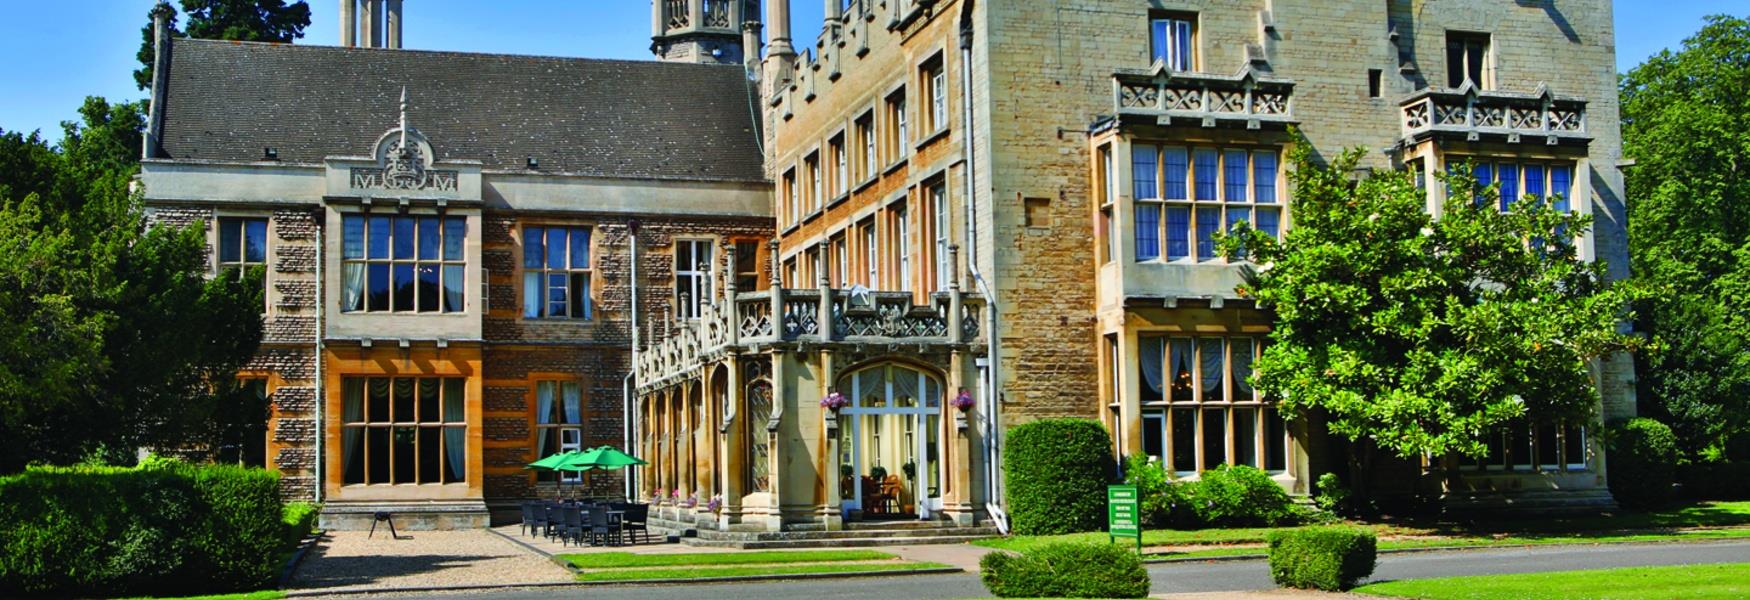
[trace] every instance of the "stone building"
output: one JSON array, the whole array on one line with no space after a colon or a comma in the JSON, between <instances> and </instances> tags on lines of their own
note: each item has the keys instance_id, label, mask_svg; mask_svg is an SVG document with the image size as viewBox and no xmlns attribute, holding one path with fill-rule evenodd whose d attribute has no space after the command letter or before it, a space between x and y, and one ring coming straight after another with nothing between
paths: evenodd
<instances>
[{"instance_id":1,"label":"stone building","mask_svg":"<svg viewBox=\"0 0 1750 600\"><path fill-rule=\"evenodd\" d=\"M1307 493L1316 474L1343 469L1345 446L1314 422L1287 422L1245 381L1271 327L1269 314L1234 292L1243 268L1216 256L1210 235L1242 220L1279 233L1293 224L1284 158L1295 125L1319 155L1365 147L1364 168L1432 172L1468 162L1511 195L1561 196L1572 210L1596 216L1596 230L1581 240L1582 253L1622 278L1627 268L1610 3L1599 0L1421 0L1301 2L1282 0L1091 0L1063 3L950 0L829 0L819 40L791 40L787 0L766 4L768 43L761 72L777 243L772 290L721 295L698 329L640 356L639 375L644 452L657 462L640 489L663 497L726 495L715 514L679 502L674 517L724 529L806 529L898 514L971 524L1001 514L1000 431L1025 420L1053 416L1098 417L1113 431L1119 455L1149 455L1185 478L1222 463L1256 465L1294 493ZM1576 424L1528 423L1499 433L1490 456L1453 482L1429 475L1440 458L1383 465L1372 474L1382 490L1440 492L1451 505L1607 505L1599 443ZM1632 363L1614 356L1593 369L1606 419L1633 413ZM1439 214L1445 190L1429 185L1428 209ZM965 412L949 407L962 388L970 394ZM719 427L700 431L691 420L700 412Z\"/></svg>"},{"instance_id":2,"label":"stone building","mask_svg":"<svg viewBox=\"0 0 1750 600\"><path fill-rule=\"evenodd\" d=\"M1100 418L1121 455L1149 455L1186 478L1222 463L1257 465L1294 493L1343 465L1345 446L1314 421L1285 421L1245 380L1271 326L1270 315L1233 291L1244 267L1215 256L1210 235L1242 220L1281 233L1294 225L1284 157L1295 125L1318 155L1365 147L1364 168L1435 172L1468 162L1509 193L1557 197L1597 220L1581 251L1622 278L1627 268L1610 2L1602 0L1087 0L1055 3L960 0L829 0L818 40L792 39L788 0L653 0L651 63L399 50L400 2L342 0L343 48L161 40L142 183L157 220L209 224L216 272L251 263L269 267L268 338L249 372L274 399L265 462L286 472L287 494L324 499L333 524L386 504L462 524L558 485L520 467L559 448L628 445L651 466L578 484L659 501L661 518L720 535L869 527L856 522L922 518L960 529L1003 520L1000 452L1003 429L1039 417ZM1501 434L1490 457L1450 482L1429 475L1441 458L1384 465L1373 474L1384 489L1437 491L1455 505L1608 503L1598 442L1576 424L1529 423ZM1632 363L1614 356L1594 368L1606 418L1633 413ZM1440 213L1445 190L1427 185L1429 211Z\"/></svg>"},{"instance_id":3,"label":"stone building","mask_svg":"<svg viewBox=\"0 0 1750 600\"><path fill-rule=\"evenodd\" d=\"M423 526L472 526L486 523L489 509L575 485L599 495L622 494L622 474L602 473L556 481L523 465L558 450L625 444L624 398L636 323L653 324L695 313L709 289L709 266L738 244L753 265L772 235L769 196L745 71L740 65L574 59L398 50L400 2L362 2L388 18L388 33L357 20L350 1L343 0L343 48L160 38L141 182L153 219L171 224L206 223L216 273L257 264L267 270L266 340L245 373L273 400L262 462L283 472L286 496L323 501L327 526L351 526L379 508L417 514ZM659 340L668 330L653 326L641 334Z\"/></svg>"}]
</instances>

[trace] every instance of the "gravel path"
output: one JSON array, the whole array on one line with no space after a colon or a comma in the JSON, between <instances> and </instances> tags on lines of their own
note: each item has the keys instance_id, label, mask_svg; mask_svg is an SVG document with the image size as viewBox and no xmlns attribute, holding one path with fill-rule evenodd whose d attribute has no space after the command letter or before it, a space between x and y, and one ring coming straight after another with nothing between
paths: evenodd
<instances>
[{"instance_id":1,"label":"gravel path","mask_svg":"<svg viewBox=\"0 0 1750 600\"><path fill-rule=\"evenodd\" d=\"M437 586L522 584L573 581L571 573L546 558L483 530L415 531L392 540L382 532L368 540L366 532L341 531L327 533L306 555L290 582L291 589L351 590Z\"/></svg>"}]
</instances>

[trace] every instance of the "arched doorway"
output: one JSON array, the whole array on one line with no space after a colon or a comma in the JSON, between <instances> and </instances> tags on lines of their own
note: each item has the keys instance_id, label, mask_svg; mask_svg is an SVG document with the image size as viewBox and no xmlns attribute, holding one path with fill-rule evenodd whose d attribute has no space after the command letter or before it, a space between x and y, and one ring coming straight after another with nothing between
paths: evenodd
<instances>
[{"instance_id":1,"label":"arched doorway","mask_svg":"<svg viewBox=\"0 0 1750 600\"><path fill-rule=\"evenodd\" d=\"M901 364L881 364L857 370L840 378L838 388L851 402L841 411L839 468L841 503L846 509L860 511L864 518L928 517L940 508L940 494L943 482L940 445L943 385L937 377Z\"/></svg>"}]
</instances>

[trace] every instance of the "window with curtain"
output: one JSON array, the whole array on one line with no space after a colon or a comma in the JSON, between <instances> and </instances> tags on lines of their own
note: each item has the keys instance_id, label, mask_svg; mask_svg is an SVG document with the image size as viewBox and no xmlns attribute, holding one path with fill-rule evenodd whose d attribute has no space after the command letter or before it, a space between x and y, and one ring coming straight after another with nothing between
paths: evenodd
<instances>
[{"instance_id":1,"label":"window with curtain","mask_svg":"<svg viewBox=\"0 0 1750 600\"><path fill-rule=\"evenodd\" d=\"M849 162L847 154L845 137L842 133L829 140L829 154L832 160L831 169L831 185L829 195L835 197L848 192L849 178Z\"/></svg>"},{"instance_id":2,"label":"window with curtain","mask_svg":"<svg viewBox=\"0 0 1750 600\"><path fill-rule=\"evenodd\" d=\"M584 422L584 403L581 393L581 384L576 381L537 381L536 386L536 421L535 430L537 459L559 452L583 449L581 427ZM556 481L553 471L538 472L538 481ZM568 483L577 481L581 478L576 473L562 473L562 481Z\"/></svg>"},{"instance_id":3,"label":"window with curtain","mask_svg":"<svg viewBox=\"0 0 1750 600\"><path fill-rule=\"evenodd\" d=\"M1150 25L1151 57L1153 61L1164 63L1167 68L1178 71L1189 71L1194 69L1194 17L1190 15L1175 15L1171 16L1151 18Z\"/></svg>"},{"instance_id":4,"label":"window with curtain","mask_svg":"<svg viewBox=\"0 0 1750 600\"><path fill-rule=\"evenodd\" d=\"M903 88L896 91L886 99L885 104L887 124L885 138L887 160L889 164L894 163L908 154L907 147L909 143L908 120L905 92Z\"/></svg>"},{"instance_id":5,"label":"window with curtain","mask_svg":"<svg viewBox=\"0 0 1750 600\"><path fill-rule=\"evenodd\" d=\"M1469 163L1478 186L1498 185L1499 200L1498 209L1503 212L1510 211L1515 203L1527 200L1550 202L1553 208L1564 212L1572 210L1571 196L1575 164L1571 162L1527 161L1506 161L1480 157L1453 156L1448 159L1449 168L1460 169L1460 164ZM1485 200L1479 195L1476 199L1479 203Z\"/></svg>"},{"instance_id":6,"label":"window with curtain","mask_svg":"<svg viewBox=\"0 0 1750 600\"><path fill-rule=\"evenodd\" d=\"M1137 145L1133 145L1132 170L1136 203L1136 260L1211 261L1218 259L1214 236L1219 232L1228 231L1243 221L1274 236L1280 236L1283 205L1278 196L1279 173L1279 151L1236 148Z\"/></svg>"},{"instance_id":7,"label":"window with curtain","mask_svg":"<svg viewBox=\"0 0 1750 600\"><path fill-rule=\"evenodd\" d=\"M938 55L923 63L919 70L919 79L924 88L924 96L929 100L929 107L925 115L924 130L931 133L948 128L948 112L945 68L942 56Z\"/></svg>"},{"instance_id":8,"label":"window with curtain","mask_svg":"<svg viewBox=\"0 0 1750 600\"><path fill-rule=\"evenodd\" d=\"M531 319L576 319L587 320L592 318L590 241L591 229L587 227L532 226L524 228L523 295L523 317Z\"/></svg>"},{"instance_id":9,"label":"window with curtain","mask_svg":"<svg viewBox=\"0 0 1750 600\"><path fill-rule=\"evenodd\" d=\"M699 317L702 306L708 303L711 290L711 280L710 273L712 269L713 245L712 240L676 240L675 245L675 285L677 316L683 319L695 319Z\"/></svg>"},{"instance_id":10,"label":"window with curtain","mask_svg":"<svg viewBox=\"0 0 1750 600\"><path fill-rule=\"evenodd\" d=\"M341 447L344 484L445 484L466 482L467 447L466 442L465 379L426 377L342 377Z\"/></svg>"},{"instance_id":11,"label":"window with curtain","mask_svg":"<svg viewBox=\"0 0 1750 600\"><path fill-rule=\"evenodd\" d=\"M874 112L868 112L858 119L855 126L860 155L858 159L859 171L856 175L856 181L863 181L874 177L879 171L877 155L877 143L874 128Z\"/></svg>"},{"instance_id":12,"label":"window with curtain","mask_svg":"<svg viewBox=\"0 0 1750 600\"><path fill-rule=\"evenodd\" d=\"M342 217L342 312L454 313L463 311L465 306L466 265L465 260L466 221L464 217L432 215L385 215L349 214Z\"/></svg>"},{"instance_id":13,"label":"window with curtain","mask_svg":"<svg viewBox=\"0 0 1750 600\"><path fill-rule=\"evenodd\" d=\"M896 268L897 281L896 288L903 290L910 287L912 283L911 279L910 228L909 214L903 200L890 210L894 233L894 241L893 245Z\"/></svg>"},{"instance_id":14,"label":"window with curtain","mask_svg":"<svg viewBox=\"0 0 1750 600\"><path fill-rule=\"evenodd\" d=\"M217 264L220 273L239 278L251 267L266 267L268 219L261 218L221 217L217 220L218 256Z\"/></svg>"},{"instance_id":15,"label":"window with curtain","mask_svg":"<svg viewBox=\"0 0 1750 600\"><path fill-rule=\"evenodd\" d=\"M1140 407L1143 418L1145 450L1183 476L1224 464L1248 465L1274 472L1287 470L1288 433L1286 424L1249 381L1261 341L1251 337L1176 337L1144 334L1139 336Z\"/></svg>"}]
</instances>

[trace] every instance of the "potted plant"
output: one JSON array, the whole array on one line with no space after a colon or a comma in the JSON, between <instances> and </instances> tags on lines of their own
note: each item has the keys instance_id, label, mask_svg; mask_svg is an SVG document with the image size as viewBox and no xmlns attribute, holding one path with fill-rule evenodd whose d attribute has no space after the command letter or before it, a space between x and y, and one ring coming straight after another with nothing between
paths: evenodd
<instances>
[{"instance_id":1,"label":"potted plant","mask_svg":"<svg viewBox=\"0 0 1750 600\"><path fill-rule=\"evenodd\" d=\"M723 505L723 497L720 495L713 495L709 500L707 504L707 508L709 512L715 515L720 513Z\"/></svg>"},{"instance_id":2,"label":"potted plant","mask_svg":"<svg viewBox=\"0 0 1750 600\"><path fill-rule=\"evenodd\" d=\"M870 477L878 481L885 480L889 472L882 466L874 466L870 472Z\"/></svg>"},{"instance_id":3,"label":"potted plant","mask_svg":"<svg viewBox=\"0 0 1750 600\"><path fill-rule=\"evenodd\" d=\"M908 480L915 479L916 477L916 465L914 461L909 461L902 465L902 471Z\"/></svg>"}]
</instances>

